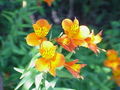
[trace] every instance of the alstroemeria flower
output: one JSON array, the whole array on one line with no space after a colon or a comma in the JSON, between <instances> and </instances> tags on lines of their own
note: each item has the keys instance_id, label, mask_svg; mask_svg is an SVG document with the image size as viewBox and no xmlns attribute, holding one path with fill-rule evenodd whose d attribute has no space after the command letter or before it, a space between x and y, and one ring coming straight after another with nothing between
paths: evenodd
<instances>
[{"instance_id":1,"label":"alstroemeria flower","mask_svg":"<svg viewBox=\"0 0 120 90\"><path fill-rule=\"evenodd\" d=\"M117 60L111 60L113 59L110 60L108 59L104 61L104 65L107 67L111 68L113 70L118 70L119 69L120 71L120 58L115 59Z\"/></svg>"},{"instance_id":2,"label":"alstroemeria flower","mask_svg":"<svg viewBox=\"0 0 120 90\"><path fill-rule=\"evenodd\" d=\"M45 2L49 5L47 6L51 6L54 1L55 0L44 0L44 2Z\"/></svg>"},{"instance_id":3,"label":"alstroemeria flower","mask_svg":"<svg viewBox=\"0 0 120 90\"><path fill-rule=\"evenodd\" d=\"M59 38L56 39L57 42L67 50L71 52L73 52L75 48L79 46L80 45L86 44L85 43L85 42L83 38L84 36L85 38L85 34L81 31L80 33L80 29L79 22L75 17L74 21L73 21L69 19L64 19L62 22L62 27L65 33L64 35ZM87 32L85 29L86 32L84 33L88 33ZM81 35L84 34L83 36Z\"/></svg>"},{"instance_id":4,"label":"alstroemeria flower","mask_svg":"<svg viewBox=\"0 0 120 90\"><path fill-rule=\"evenodd\" d=\"M85 64L75 64L78 62L77 58L76 60L68 62L65 63L65 66L68 71L75 77L78 78L82 78L83 80L83 77L79 75L80 71L80 69L81 69L87 65Z\"/></svg>"},{"instance_id":5,"label":"alstroemeria flower","mask_svg":"<svg viewBox=\"0 0 120 90\"><path fill-rule=\"evenodd\" d=\"M63 34L60 38L56 38L56 41L64 48L68 51L71 52L75 51L74 50L77 46L74 42L74 40L69 38L68 37L68 36L64 34L64 36Z\"/></svg>"},{"instance_id":6,"label":"alstroemeria flower","mask_svg":"<svg viewBox=\"0 0 120 90\"><path fill-rule=\"evenodd\" d=\"M79 22L75 17L74 21L73 21L69 19L64 19L62 22L62 27L66 35L70 38L76 38L76 37L78 34L80 30L78 29L80 29L79 24Z\"/></svg>"},{"instance_id":7,"label":"alstroemeria flower","mask_svg":"<svg viewBox=\"0 0 120 90\"><path fill-rule=\"evenodd\" d=\"M37 70L41 71L42 73L42 71L47 72L48 72L52 75L55 76L56 74L56 68L59 67L64 66L65 60L64 55L61 54L56 52L56 46L55 46L49 41L46 41L42 42L40 50L40 53L42 57L36 60L35 66Z\"/></svg>"},{"instance_id":8,"label":"alstroemeria flower","mask_svg":"<svg viewBox=\"0 0 120 90\"><path fill-rule=\"evenodd\" d=\"M107 60L104 61L104 64L105 66L110 68L115 71L118 70L120 70L120 58L118 56L118 52L114 50L108 50L107 53Z\"/></svg>"},{"instance_id":9,"label":"alstroemeria flower","mask_svg":"<svg viewBox=\"0 0 120 90\"><path fill-rule=\"evenodd\" d=\"M101 38L102 32L101 30L97 35L94 35L94 31L91 31L93 32L89 34L91 35L87 36L89 37L84 40L87 42L88 46L86 46L94 52L94 53L98 53L99 51L99 47L98 49L97 44L101 42L102 40L102 36Z\"/></svg>"},{"instance_id":10,"label":"alstroemeria flower","mask_svg":"<svg viewBox=\"0 0 120 90\"><path fill-rule=\"evenodd\" d=\"M27 35L26 40L27 44L31 46L35 46L40 45L43 41L47 40L45 36L47 35L51 27L51 26L48 22L47 20L43 19L39 19L34 25L33 23L34 32Z\"/></svg>"},{"instance_id":11,"label":"alstroemeria flower","mask_svg":"<svg viewBox=\"0 0 120 90\"><path fill-rule=\"evenodd\" d=\"M113 75L112 79L118 84L119 87L120 85L120 57L118 57L118 52L114 50L110 49L112 50L108 50L107 53L107 60L104 61L104 65L107 67L111 68L112 70Z\"/></svg>"},{"instance_id":12,"label":"alstroemeria flower","mask_svg":"<svg viewBox=\"0 0 120 90\"><path fill-rule=\"evenodd\" d=\"M108 50L107 53L107 58L110 60L116 60L118 57L118 52L114 50L110 49L112 50Z\"/></svg>"},{"instance_id":13,"label":"alstroemeria flower","mask_svg":"<svg viewBox=\"0 0 120 90\"><path fill-rule=\"evenodd\" d=\"M72 21L69 19L64 19L62 22L62 27L65 33L64 35L59 38L56 39L57 42L67 50L71 52L74 51L75 48L79 46L82 46L90 49L96 53L100 52L99 51L98 46L97 48L97 44L101 42L102 38L101 36L102 32L101 30L97 35L94 35L94 32L90 32L89 28L87 26L83 25L79 26L79 22L75 17L74 21Z\"/></svg>"}]
</instances>

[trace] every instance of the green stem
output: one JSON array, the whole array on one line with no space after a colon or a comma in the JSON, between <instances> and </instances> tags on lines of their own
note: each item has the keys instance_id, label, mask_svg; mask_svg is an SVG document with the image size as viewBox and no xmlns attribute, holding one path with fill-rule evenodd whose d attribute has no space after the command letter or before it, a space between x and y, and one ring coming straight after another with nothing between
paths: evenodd
<instances>
[{"instance_id":1,"label":"green stem","mask_svg":"<svg viewBox=\"0 0 120 90\"><path fill-rule=\"evenodd\" d=\"M67 54L69 55L66 55L66 59L70 59L74 52L70 52L70 53Z\"/></svg>"}]
</instances>

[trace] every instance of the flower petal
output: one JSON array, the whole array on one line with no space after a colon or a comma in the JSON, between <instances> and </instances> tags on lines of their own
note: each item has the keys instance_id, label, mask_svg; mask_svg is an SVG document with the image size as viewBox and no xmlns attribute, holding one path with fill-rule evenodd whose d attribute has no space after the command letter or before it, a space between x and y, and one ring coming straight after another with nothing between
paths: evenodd
<instances>
[{"instance_id":1,"label":"flower petal","mask_svg":"<svg viewBox=\"0 0 120 90\"><path fill-rule=\"evenodd\" d=\"M76 17L73 22L75 25L79 26L79 22Z\"/></svg>"},{"instance_id":2,"label":"flower petal","mask_svg":"<svg viewBox=\"0 0 120 90\"><path fill-rule=\"evenodd\" d=\"M40 27L50 27L51 26L47 20L45 19L40 19L36 21L36 24Z\"/></svg>"},{"instance_id":3,"label":"flower petal","mask_svg":"<svg viewBox=\"0 0 120 90\"><path fill-rule=\"evenodd\" d=\"M65 62L65 60L64 55L60 54L61 53L56 53L54 57L52 58L51 63L51 67L59 67L64 66Z\"/></svg>"},{"instance_id":4,"label":"flower petal","mask_svg":"<svg viewBox=\"0 0 120 90\"><path fill-rule=\"evenodd\" d=\"M78 78L83 78L83 77L79 75L80 69L84 67L85 66L87 65L85 64L74 64L78 62L78 60L73 60L75 61L67 62L65 64L66 69L75 77Z\"/></svg>"},{"instance_id":5,"label":"flower petal","mask_svg":"<svg viewBox=\"0 0 120 90\"><path fill-rule=\"evenodd\" d=\"M83 39L87 38L90 34L90 31L88 27L84 25L81 25L80 28L79 38Z\"/></svg>"},{"instance_id":6,"label":"flower petal","mask_svg":"<svg viewBox=\"0 0 120 90\"><path fill-rule=\"evenodd\" d=\"M50 68L49 72L52 76L56 76L56 67L52 68Z\"/></svg>"},{"instance_id":7,"label":"flower petal","mask_svg":"<svg viewBox=\"0 0 120 90\"><path fill-rule=\"evenodd\" d=\"M67 37L67 35L65 35L61 36L61 37L56 39L56 40L58 43L59 44L65 49L70 52L71 52L75 51L73 50L78 46L74 44L75 42L75 40L73 40Z\"/></svg>"},{"instance_id":8,"label":"flower petal","mask_svg":"<svg viewBox=\"0 0 120 90\"><path fill-rule=\"evenodd\" d=\"M72 20L68 19L64 19L62 22L62 28L66 31L64 32L68 32L71 28L71 27L73 24Z\"/></svg>"},{"instance_id":9,"label":"flower petal","mask_svg":"<svg viewBox=\"0 0 120 90\"><path fill-rule=\"evenodd\" d=\"M51 26L48 22L47 20L43 19L39 19L34 25L33 23L33 27L36 34L37 35L42 38L46 36L48 33L51 27Z\"/></svg>"},{"instance_id":10,"label":"flower petal","mask_svg":"<svg viewBox=\"0 0 120 90\"><path fill-rule=\"evenodd\" d=\"M31 46L36 46L41 44L42 40L43 39L40 39L35 33L31 33L27 35L26 40L27 44Z\"/></svg>"},{"instance_id":11,"label":"flower petal","mask_svg":"<svg viewBox=\"0 0 120 90\"><path fill-rule=\"evenodd\" d=\"M35 64L35 68L40 71L42 72L43 70L45 72L49 70L50 68L50 61L45 59L46 58L40 58L36 60Z\"/></svg>"},{"instance_id":12,"label":"flower petal","mask_svg":"<svg viewBox=\"0 0 120 90\"><path fill-rule=\"evenodd\" d=\"M43 57L47 59L53 58L54 54L55 56L56 49L57 47L53 45L54 44L49 41L45 41L43 42L42 42L40 50L40 52L42 56Z\"/></svg>"},{"instance_id":13,"label":"flower petal","mask_svg":"<svg viewBox=\"0 0 120 90\"><path fill-rule=\"evenodd\" d=\"M108 50L107 53L107 58L110 60L116 60L118 56L118 52L114 50Z\"/></svg>"},{"instance_id":14,"label":"flower petal","mask_svg":"<svg viewBox=\"0 0 120 90\"><path fill-rule=\"evenodd\" d=\"M56 53L54 57L49 61L51 61L50 66L50 68L49 73L54 76L56 76L56 68L59 67L64 66L65 62L65 59L63 55L59 53Z\"/></svg>"},{"instance_id":15,"label":"flower petal","mask_svg":"<svg viewBox=\"0 0 120 90\"><path fill-rule=\"evenodd\" d=\"M100 43L102 41L101 32L102 34L101 30L97 35L94 36L94 40L93 43L96 44Z\"/></svg>"},{"instance_id":16,"label":"flower petal","mask_svg":"<svg viewBox=\"0 0 120 90\"><path fill-rule=\"evenodd\" d=\"M96 54L100 52L99 49L96 44L89 44L88 47L90 49Z\"/></svg>"}]
</instances>

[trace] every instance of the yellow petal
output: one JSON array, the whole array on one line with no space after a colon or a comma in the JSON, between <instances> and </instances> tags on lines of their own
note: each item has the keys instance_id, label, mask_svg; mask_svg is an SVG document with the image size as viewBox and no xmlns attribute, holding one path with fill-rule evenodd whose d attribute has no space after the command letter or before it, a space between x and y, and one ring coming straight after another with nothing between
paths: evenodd
<instances>
[{"instance_id":1,"label":"yellow petal","mask_svg":"<svg viewBox=\"0 0 120 90\"><path fill-rule=\"evenodd\" d=\"M79 32L80 38L84 39L88 37L90 35L90 31L88 27L84 25L81 25L80 28L80 34Z\"/></svg>"},{"instance_id":2,"label":"yellow petal","mask_svg":"<svg viewBox=\"0 0 120 90\"><path fill-rule=\"evenodd\" d=\"M75 17L74 22L74 24L78 26L79 26L79 22Z\"/></svg>"},{"instance_id":3,"label":"yellow petal","mask_svg":"<svg viewBox=\"0 0 120 90\"><path fill-rule=\"evenodd\" d=\"M69 19L64 19L62 22L62 28L66 31L64 32L68 32L70 29L70 28L73 24L73 22Z\"/></svg>"},{"instance_id":4,"label":"yellow petal","mask_svg":"<svg viewBox=\"0 0 120 90\"><path fill-rule=\"evenodd\" d=\"M96 35L94 35L94 31L92 31L92 33L90 35L91 40L90 43L95 44L97 44L101 42L102 40L102 36L101 38L102 31L101 31Z\"/></svg>"},{"instance_id":5,"label":"yellow petal","mask_svg":"<svg viewBox=\"0 0 120 90\"><path fill-rule=\"evenodd\" d=\"M45 72L49 70L50 66L50 61L45 59L46 58L40 58L36 60L35 64L35 68L40 71L44 71Z\"/></svg>"},{"instance_id":6,"label":"yellow petal","mask_svg":"<svg viewBox=\"0 0 120 90\"><path fill-rule=\"evenodd\" d=\"M41 44L41 40L35 33L31 33L27 35L26 40L27 44L31 46L36 46Z\"/></svg>"},{"instance_id":7,"label":"yellow petal","mask_svg":"<svg viewBox=\"0 0 120 90\"><path fill-rule=\"evenodd\" d=\"M48 59L52 58L55 54L56 50L56 46L52 45L54 44L49 41L45 41L43 42L42 42L40 50L40 52L42 56L43 57L47 59Z\"/></svg>"},{"instance_id":8,"label":"yellow petal","mask_svg":"<svg viewBox=\"0 0 120 90\"><path fill-rule=\"evenodd\" d=\"M108 59L111 60L116 60L118 57L118 52L114 50L108 50L107 53Z\"/></svg>"},{"instance_id":9,"label":"yellow petal","mask_svg":"<svg viewBox=\"0 0 120 90\"><path fill-rule=\"evenodd\" d=\"M79 32L79 23L77 19L75 18L73 22L69 19L64 19L62 22L62 26L65 32L65 35L66 33L68 37L71 38L75 38L76 36Z\"/></svg>"},{"instance_id":10,"label":"yellow petal","mask_svg":"<svg viewBox=\"0 0 120 90\"><path fill-rule=\"evenodd\" d=\"M56 76L56 67L52 68L50 68L49 72L52 76Z\"/></svg>"},{"instance_id":11,"label":"yellow petal","mask_svg":"<svg viewBox=\"0 0 120 90\"><path fill-rule=\"evenodd\" d=\"M61 53L56 53L52 60L51 61L51 67L60 67L64 65L65 61L64 55L60 54Z\"/></svg>"},{"instance_id":12,"label":"yellow petal","mask_svg":"<svg viewBox=\"0 0 120 90\"><path fill-rule=\"evenodd\" d=\"M97 44L101 42L102 40L102 38L100 34L98 32L98 34L94 36L94 42L93 43Z\"/></svg>"},{"instance_id":13,"label":"yellow petal","mask_svg":"<svg viewBox=\"0 0 120 90\"><path fill-rule=\"evenodd\" d=\"M65 59L63 55L59 53L56 53L54 57L51 59L50 58L51 63L50 64L50 68L49 73L54 76L56 76L56 68L59 67L64 66L65 62Z\"/></svg>"},{"instance_id":14,"label":"yellow petal","mask_svg":"<svg viewBox=\"0 0 120 90\"><path fill-rule=\"evenodd\" d=\"M47 20L43 19L39 19L34 25L33 23L33 27L36 34L37 35L42 38L46 36L48 33L51 27L51 26L48 22Z\"/></svg>"}]
</instances>

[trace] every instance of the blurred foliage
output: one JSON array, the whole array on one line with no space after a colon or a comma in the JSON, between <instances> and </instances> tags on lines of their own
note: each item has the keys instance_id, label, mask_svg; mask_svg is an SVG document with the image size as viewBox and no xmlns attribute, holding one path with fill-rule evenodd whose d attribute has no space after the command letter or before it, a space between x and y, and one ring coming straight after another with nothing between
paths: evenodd
<instances>
[{"instance_id":1,"label":"blurred foliage","mask_svg":"<svg viewBox=\"0 0 120 90\"><path fill-rule=\"evenodd\" d=\"M13 90L18 83L19 82L19 78L21 74L17 73L13 68L14 67L23 68L27 66L30 61L32 57L32 56L36 54L36 51L26 44L25 39L26 35L30 32L32 32L32 25L37 19L41 18L45 18L49 20L53 23L53 27L51 32L48 34L51 35L52 33L52 38L56 37L57 36L61 33L62 28L56 25L55 27L54 23L56 23L54 19L56 19L54 16L53 12L55 12L57 17L60 21L65 18L69 17L72 18L76 17L80 20L80 24L90 25L88 26L93 28L98 32L100 32L96 30L103 30L103 41L100 45L101 48L110 49L114 49L118 51L120 54L120 17L119 19L120 13L120 0L95 0L97 1L91 0L55 0L55 1L51 7L47 6L47 4L43 2L39 0L26 0L27 4L27 6L22 8L22 4L23 0L0 0L0 54L0 73L3 78L4 85L4 89L7 90ZM74 55L71 57L80 59L80 63L85 63L89 65L86 68L82 70L82 75L86 78L83 80L79 80L75 79L70 76L69 77L69 73L64 73L61 71L58 72L58 75L56 87L57 87L55 90L111 90L115 88L116 88L116 86L113 81L110 80L111 74L111 70L105 67L104 68L103 62L105 59L105 53L103 52L100 54L96 56L94 53L87 49L81 47L78 51L77 49L76 55ZM32 69L32 73L38 73L33 70ZM48 79L52 79L51 75ZM40 5L37 4L40 1ZM32 76L33 77L31 80L35 78ZM57 88L59 87L63 87L61 88ZM27 89L22 89L25 90Z\"/></svg>"}]
</instances>

